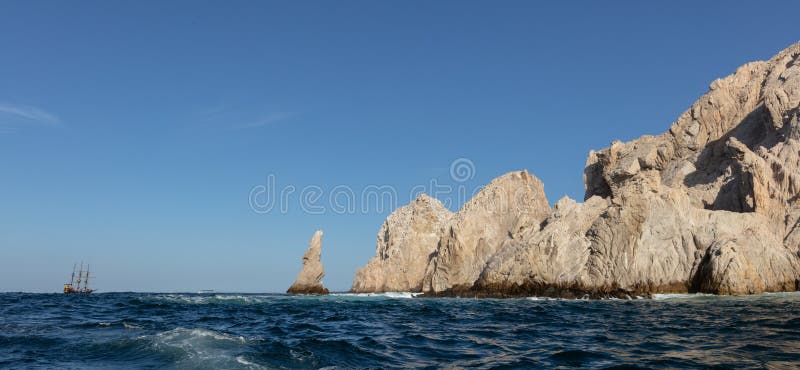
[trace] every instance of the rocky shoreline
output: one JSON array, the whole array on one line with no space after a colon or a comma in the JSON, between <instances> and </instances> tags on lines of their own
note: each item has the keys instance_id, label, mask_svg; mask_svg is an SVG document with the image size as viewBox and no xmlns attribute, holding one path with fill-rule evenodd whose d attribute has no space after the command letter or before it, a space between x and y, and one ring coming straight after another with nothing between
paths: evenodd
<instances>
[{"instance_id":1,"label":"rocky shoreline","mask_svg":"<svg viewBox=\"0 0 800 370\"><path fill-rule=\"evenodd\" d=\"M454 214L438 201L424 195L388 216L377 236L376 255L355 275L351 293L371 293L395 291L422 292L424 297L510 297L533 296L568 298L628 298L663 293L744 294L800 290L800 82L800 43L796 43L768 60L749 63L737 69L734 74L711 83L709 92L702 96L662 135L642 137L627 143L615 142L608 148L589 152L584 177L586 193L583 203L564 197L550 208L541 181L525 171L512 172L495 179Z\"/></svg>"},{"instance_id":2,"label":"rocky shoreline","mask_svg":"<svg viewBox=\"0 0 800 370\"><path fill-rule=\"evenodd\" d=\"M655 287L632 287L623 289L619 287L590 287L575 285L541 284L527 282L520 285L505 285L473 287L455 287L442 292L424 292L415 297L422 298L438 298L442 297L461 298L526 298L530 297L568 299L622 299L651 298L656 294L692 293L682 282Z\"/></svg>"}]
</instances>

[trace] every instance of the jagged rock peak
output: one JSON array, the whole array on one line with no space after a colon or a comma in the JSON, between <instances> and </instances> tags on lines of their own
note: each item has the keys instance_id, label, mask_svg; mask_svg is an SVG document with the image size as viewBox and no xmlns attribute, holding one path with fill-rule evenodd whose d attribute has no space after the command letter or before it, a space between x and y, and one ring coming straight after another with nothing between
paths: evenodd
<instances>
[{"instance_id":1,"label":"jagged rock peak","mask_svg":"<svg viewBox=\"0 0 800 370\"><path fill-rule=\"evenodd\" d=\"M290 294L329 294L328 289L324 288L321 281L324 276L324 271L321 259L321 245L323 233L320 229L314 233L314 234L302 259L303 266L295 281L287 291Z\"/></svg>"},{"instance_id":2,"label":"jagged rock peak","mask_svg":"<svg viewBox=\"0 0 800 370\"><path fill-rule=\"evenodd\" d=\"M630 297L658 293L697 292L736 294L800 290L800 43L795 44L766 61L745 64L730 76L711 82L710 90L691 105L665 133L655 136L647 135L625 143L616 141L608 148L590 152L584 172L586 194L583 204L564 197L550 211L541 182L525 171L509 173L492 181L450 218L437 240L432 229L415 253L425 257L433 249L421 283L425 295L492 296ZM396 258L389 252L383 260Z\"/></svg>"},{"instance_id":3,"label":"jagged rock peak","mask_svg":"<svg viewBox=\"0 0 800 370\"><path fill-rule=\"evenodd\" d=\"M431 254L435 251L439 238L453 214L440 201L422 193L413 202L396 210L388 216L378 232L376 243L376 254L365 266L357 271L351 288L351 292L415 292L421 290L423 275Z\"/></svg>"},{"instance_id":4,"label":"jagged rock peak","mask_svg":"<svg viewBox=\"0 0 800 370\"><path fill-rule=\"evenodd\" d=\"M455 288L460 289L471 286L478 277L486 262L507 238L525 229L538 227L551 211L545 195L544 186L540 180L526 171L515 171L503 175L493 180L481 190L456 213L441 238L437 249L428 266L423 283L423 291L436 293Z\"/></svg>"},{"instance_id":5,"label":"jagged rock peak","mask_svg":"<svg viewBox=\"0 0 800 370\"><path fill-rule=\"evenodd\" d=\"M573 210L571 217L558 217L562 203L539 231L525 233L506 243L488 264L471 290L474 295L493 295L626 296L667 292L699 292L737 294L800 289L800 227L800 202L800 134L800 43L796 43L767 61L747 63L730 76L711 82L710 90L677 119L669 131L657 136L645 136L627 143L615 142L608 148L590 152L585 171L586 202L577 208L563 202L564 208Z\"/></svg>"},{"instance_id":6,"label":"jagged rock peak","mask_svg":"<svg viewBox=\"0 0 800 370\"><path fill-rule=\"evenodd\" d=\"M729 199L721 199L719 204L713 205L723 183L719 179L728 171L730 160L724 156L724 148L729 138L735 138L754 152L760 147L768 149L797 135L797 107L800 102L800 43L795 43L767 61L752 62L739 67L734 74L712 82L707 93L702 96L683 113L667 132L656 136L645 136L627 143L615 142L609 148L590 152L584 175L587 199L594 195L605 197L620 195L632 189L626 185L635 184L643 191L663 185L675 188L686 188L694 204L706 208L742 211L738 209L728 209L731 205Z\"/></svg>"}]
</instances>

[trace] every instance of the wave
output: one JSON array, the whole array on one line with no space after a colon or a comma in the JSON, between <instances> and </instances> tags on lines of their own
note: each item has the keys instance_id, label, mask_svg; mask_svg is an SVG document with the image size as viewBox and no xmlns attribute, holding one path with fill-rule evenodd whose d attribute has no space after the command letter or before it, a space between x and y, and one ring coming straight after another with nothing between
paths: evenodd
<instances>
[{"instance_id":1,"label":"wave","mask_svg":"<svg viewBox=\"0 0 800 370\"><path fill-rule=\"evenodd\" d=\"M68 325L68 327L88 329L92 329L121 328L129 330L139 330L144 328L139 325L135 325L128 322L124 319L120 320L110 321L94 321L82 322Z\"/></svg>"},{"instance_id":2,"label":"wave","mask_svg":"<svg viewBox=\"0 0 800 370\"><path fill-rule=\"evenodd\" d=\"M249 361L242 355L235 357L236 362L242 365L243 365L247 368L261 369L265 369L267 368L263 366L253 362Z\"/></svg>"},{"instance_id":3,"label":"wave","mask_svg":"<svg viewBox=\"0 0 800 370\"><path fill-rule=\"evenodd\" d=\"M197 368L262 368L261 366L244 358L241 353L247 349L248 341L245 337L212 330L200 328L184 328L180 327L152 335L145 335L138 337L138 340L148 343L150 349L162 355L173 359L178 367Z\"/></svg>"},{"instance_id":4,"label":"wave","mask_svg":"<svg viewBox=\"0 0 800 370\"><path fill-rule=\"evenodd\" d=\"M422 294L417 292L386 292L382 293L333 293L329 296L354 297L378 297L385 298L408 299L413 298L418 296Z\"/></svg>"},{"instance_id":5,"label":"wave","mask_svg":"<svg viewBox=\"0 0 800 370\"><path fill-rule=\"evenodd\" d=\"M176 328L171 330L159 333L154 336L160 343L171 344L177 343L182 344L187 344L191 345L193 341L201 339L210 339L218 341L223 341L245 343L246 341L243 336L236 336L207 329L198 328L194 329Z\"/></svg>"},{"instance_id":6,"label":"wave","mask_svg":"<svg viewBox=\"0 0 800 370\"><path fill-rule=\"evenodd\" d=\"M743 297L770 296L789 296L797 294L800 295L800 292L776 292L774 293L762 293L751 295L719 295L704 293L672 293L652 294L652 299L655 300L692 299L730 298ZM636 296L631 299L618 298L614 297L595 299L590 299L586 297L572 298L564 298L544 297L533 296L529 297L526 297L527 300L540 301L613 301L636 300L649 300L641 296Z\"/></svg>"},{"instance_id":7,"label":"wave","mask_svg":"<svg viewBox=\"0 0 800 370\"><path fill-rule=\"evenodd\" d=\"M502 366L519 368L640 366L644 368L736 366L745 368L771 366L798 367L796 338L800 337L800 314L794 309L800 293L772 293L748 296L719 296L675 294L657 296L657 300L573 300L533 297L527 299L413 299L415 292L372 294L335 294L331 296L295 296L272 294L219 293L200 295L192 293L126 293L76 298L59 295L35 295L21 301L14 295L0 295L0 368L214 368L235 369L284 368L393 368L446 366L464 368ZM71 303L71 308L64 310L63 302Z\"/></svg>"},{"instance_id":8,"label":"wave","mask_svg":"<svg viewBox=\"0 0 800 370\"><path fill-rule=\"evenodd\" d=\"M780 298L784 297L788 298L792 298L800 295L800 291L794 291L792 292L767 292L754 294L732 295L720 295L704 293L685 293L663 294L654 294L652 298L658 300L677 299L756 299L760 297L775 298Z\"/></svg>"},{"instance_id":9,"label":"wave","mask_svg":"<svg viewBox=\"0 0 800 370\"><path fill-rule=\"evenodd\" d=\"M532 296L530 297L525 297L526 300L539 301L579 301L586 302L609 301L616 301L639 300L643 300L645 297L637 296L633 297L630 299L611 297L595 299L591 299L587 296L575 298L566 298L546 297Z\"/></svg>"},{"instance_id":10,"label":"wave","mask_svg":"<svg viewBox=\"0 0 800 370\"><path fill-rule=\"evenodd\" d=\"M297 297L286 295L247 295L225 294L206 295L186 294L160 294L147 297L148 300L171 303L199 305L241 305L262 304L290 299ZM405 292L387 292L385 293L333 293L327 296L317 296L299 297L300 298L310 298L324 300L334 297L340 298L344 297L361 298L375 298L408 299L413 298L423 293Z\"/></svg>"},{"instance_id":11,"label":"wave","mask_svg":"<svg viewBox=\"0 0 800 370\"><path fill-rule=\"evenodd\" d=\"M785 292L771 292L761 293L761 295L767 296L788 297L800 296L800 291L789 291Z\"/></svg>"},{"instance_id":12,"label":"wave","mask_svg":"<svg viewBox=\"0 0 800 370\"><path fill-rule=\"evenodd\" d=\"M653 299L656 300L680 299L693 299L714 297L717 296L713 294L699 293L670 293L668 294L653 294Z\"/></svg>"},{"instance_id":13,"label":"wave","mask_svg":"<svg viewBox=\"0 0 800 370\"><path fill-rule=\"evenodd\" d=\"M139 330L143 328L140 326L135 325L126 323L127 322L123 322L122 324L124 329L129 330Z\"/></svg>"},{"instance_id":14,"label":"wave","mask_svg":"<svg viewBox=\"0 0 800 370\"><path fill-rule=\"evenodd\" d=\"M163 294L149 297L155 300L174 303L191 304L245 304L262 303L275 298L275 296L257 295L233 295L225 294L205 295L183 294Z\"/></svg>"}]
</instances>

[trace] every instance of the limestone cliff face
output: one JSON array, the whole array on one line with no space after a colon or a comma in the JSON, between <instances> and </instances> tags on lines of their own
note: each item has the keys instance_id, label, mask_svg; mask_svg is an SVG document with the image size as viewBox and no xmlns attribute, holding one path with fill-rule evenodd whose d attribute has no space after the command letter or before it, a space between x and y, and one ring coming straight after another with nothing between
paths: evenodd
<instances>
[{"instance_id":1,"label":"limestone cliff face","mask_svg":"<svg viewBox=\"0 0 800 370\"><path fill-rule=\"evenodd\" d=\"M800 43L794 44L767 61L747 63L730 76L712 82L709 92L702 96L662 135L642 137L627 143L615 142L608 148L589 153L584 174L586 192L583 204L564 197L550 211L540 182L526 172L501 176L455 214L434 249L423 278L422 290L431 295L513 296L524 295L573 296L628 296L664 292L702 292L729 294L800 290L800 87ZM529 212L509 211L497 213L489 210L495 196L513 193L527 194L511 204L523 206Z\"/></svg>"},{"instance_id":2,"label":"limestone cliff face","mask_svg":"<svg viewBox=\"0 0 800 370\"><path fill-rule=\"evenodd\" d=\"M323 233L322 231L316 231L312 238L306 251L302 259L303 269L299 272L295 281L286 293L295 294L328 294L328 289L323 287L321 280L324 276L324 272L321 260L321 244Z\"/></svg>"},{"instance_id":3,"label":"limestone cliff face","mask_svg":"<svg viewBox=\"0 0 800 370\"><path fill-rule=\"evenodd\" d=\"M526 228L535 227L551 212L544 191L544 187L540 180L525 171L510 172L492 181L461 208L453 217L449 225L441 236L438 246L427 268L423 283L423 291L436 293L454 289L463 289L471 287L480 274L486 262L509 236Z\"/></svg>"},{"instance_id":4,"label":"limestone cliff face","mask_svg":"<svg viewBox=\"0 0 800 370\"><path fill-rule=\"evenodd\" d=\"M439 201L423 195L409 205L399 208L387 218L378 234L376 254L365 267L357 271L351 292L420 291L442 292L454 288L469 288L478 277L485 263L509 235L541 222L550 212L541 181L524 170L506 174L494 180L477 194L455 214L447 210Z\"/></svg>"},{"instance_id":5,"label":"limestone cliff face","mask_svg":"<svg viewBox=\"0 0 800 370\"><path fill-rule=\"evenodd\" d=\"M691 106L665 134L645 137L626 143L615 142L610 148L590 153L585 173L586 202L580 206L565 200L540 231L526 233L508 243L487 265L472 290L483 294L618 295L687 291L732 294L800 289L800 262L794 226L797 222L799 165L798 104L800 100L800 44L795 44L766 62L748 63L730 76L713 82L708 93ZM562 209L577 209L580 217L558 217Z\"/></svg>"},{"instance_id":6,"label":"limestone cliff face","mask_svg":"<svg viewBox=\"0 0 800 370\"><path fill-rule=\"evenodd\" d=\"M356 272L351 292L417 292L421 290L424 272L442 234L452 215L439 201L426 195L421 195L409 205L401 207L389 215L378 233L376 254L367 265Z\"/></svg>"}]
</instances>

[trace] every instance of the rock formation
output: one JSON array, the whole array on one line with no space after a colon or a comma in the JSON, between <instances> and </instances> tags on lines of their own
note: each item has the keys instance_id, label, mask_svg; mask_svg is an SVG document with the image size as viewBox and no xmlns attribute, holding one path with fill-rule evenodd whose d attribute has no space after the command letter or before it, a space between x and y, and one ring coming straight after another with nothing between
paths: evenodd
<instances>
[{"instance_id":1,"label":"rock formation","mask_svg":"<svg viewBox=\"0 0 800 370\"><path fill-rule=\"evenodd\" d=\"M540 180L525 171L507 173L495 179L482 189L455 214L439 240L438 247L433 255L426 271L423 283L423 291L440 292L452 289L461 290L471 287L473 283L479 276L486 262L509 236L526 228L535 227L551 212L544 192L544 188Z\"/></svg>"},{"instance_id":2,"label":"rock formation","mask_svg":"<svg viewBox=\"0 0 800 370\"><path fill-rule=\"evenodd\" d=\"M800 43L795 44L766 61L747 63L730 76L712 82L709 92L699 99L662 135L642 137L627 143L615 142L608 148L590 152L584 174L586 192L583 204L564 197L550 210L540 181L525 172L510 173L493 181L451 218L438 238L429 236L395 246L403 250L380 256L383 265L395 266L380 277L402 271L404 281L422 280L421 290L428 295L514 296L531 295L578 297L628 296L667 292L700 292L731 294L800 290L800 87ZM371 289L374 276L361 272L358 282L362 292ZM435 224L415 226L432 232L440 227L440 219ZM418 263L432 255L420 278ZM415 261L414 270L403 271L404 261Z\"/></svg>"},{"instance_id":3,"label":"rock formation","mask_svg":"<svg viewBox=\"0 0 800 370\"><path fill-rule=\"evenodd\" d=\"M386 219L377 236L376 256L371 259L366 266L356 272L351 292L402 292L421 291L423 276L431 255L435 250L441 236L452 215L439 201L423 194L410 204L399 208Z\"/></svg>"},{"instance_id":4,"label":"rock formation","mask_svg":"<svg viewBox=\"0 0 800 370\"><path fill-rule=\"evenodd\" d=\"M323 287L321 280L324 276L323 266L321 262L321 244L323 233L322 231L316 231L312 238L306 251L302 259L303 269L299 272L295 281L287 291L290 294L320 294L324 295L329 293L328 289Z\"/></svg>"}]
</instances>

